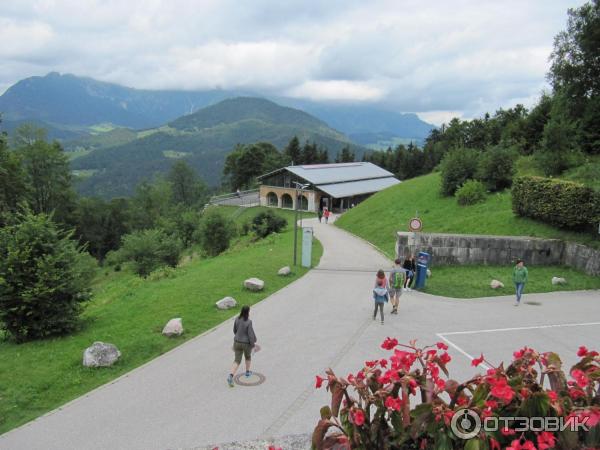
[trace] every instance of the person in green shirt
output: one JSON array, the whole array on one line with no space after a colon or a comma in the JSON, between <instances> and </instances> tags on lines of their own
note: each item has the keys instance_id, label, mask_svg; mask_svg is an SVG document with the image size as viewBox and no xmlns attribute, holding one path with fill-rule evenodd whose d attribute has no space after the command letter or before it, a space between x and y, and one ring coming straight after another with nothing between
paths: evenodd
<instances>
[{"instance_id":1,"label":"person in green shirt","mask_svg":"<svg viewBox=\"0 0 600 450\"><path fill-rule=\"evenodd\" d=\"M523 259L517 259L517 263L513 270L512 278L515 285L516 291L516 299L515 306L519 306L523 292L524 287L528 279L528 271L524 264Z\"/></svg>"}]
</instances>

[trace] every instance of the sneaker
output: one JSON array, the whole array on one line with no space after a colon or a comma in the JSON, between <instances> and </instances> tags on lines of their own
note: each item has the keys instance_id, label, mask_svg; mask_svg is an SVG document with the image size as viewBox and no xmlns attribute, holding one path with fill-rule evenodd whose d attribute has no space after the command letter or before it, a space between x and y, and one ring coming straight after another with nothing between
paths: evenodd
<instances>
[{"instance_id":1,"label":"sneaker","mask_svg":"<svg viewBox=\"0 0 600 450\"><path fill-rule=\"evenodd\" d=\"M234 375L230 374L227 379L228 384L230 388L232 388L234 387L233 376Z\"/></svg>"},{"instance_id":2,"label":"sneaker","mask_svg":"<svg viewBox=\"0 0 600 450\"><path fill-rule=\"evenodd\" d=\"M247 371L246 370L245 375L247 378L251 376L252 372L251 371Z\"/></svg>"},{"instance_id":3,"label":"sneaker","mask_svg":"<svg viewBox=\"0 0 600 450\"><path fill-rule=\"evenodd\" d=\"M519 306L520 304L520 302L516 301L518 302L515 302L514 306Z\"/></svg>"}]
</instances>

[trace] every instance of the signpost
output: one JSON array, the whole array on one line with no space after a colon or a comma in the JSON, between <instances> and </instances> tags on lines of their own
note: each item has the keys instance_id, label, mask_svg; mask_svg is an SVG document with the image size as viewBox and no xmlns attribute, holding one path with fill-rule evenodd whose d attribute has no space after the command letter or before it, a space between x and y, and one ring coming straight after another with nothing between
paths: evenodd
<instances>
[{"instance_id":1,"label":"signpost","mask_svg":"<svg viewBox=\"0 0 600 450\"><path fill-rule=\"evenodd\" d=\"M418 245L418 233L422 228L422 222L418 215L418 211L416 211L415 217L411 218L409 222L409 230L413 233L411 237L409 237L408 241L408 245L411 249L411 253L414 255L416 252Z\"/></svg>"}]
</instances>

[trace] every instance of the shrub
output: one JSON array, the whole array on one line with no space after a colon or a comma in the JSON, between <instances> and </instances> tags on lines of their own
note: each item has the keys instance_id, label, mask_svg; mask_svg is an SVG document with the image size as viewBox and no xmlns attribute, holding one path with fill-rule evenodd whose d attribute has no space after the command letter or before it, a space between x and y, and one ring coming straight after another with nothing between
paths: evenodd
<instances>
[{"instance_id":1,"label":"shrub","mask_svg":"<svg viewBox=\"0 0 600 450\"><path fill-rule=\"evenodd\" d=\"M475 180L468 180L457 190L456 195L458 204L462 206L471 205L481 202L485 201L486 195L486 189L482 182Z\"/></svg>"},{"instance_id":2,"label":"shrub","mask_svg":"<svg viewBox=\"0 0 600 450\"><path fill-rule=\"evenodd\" d=\"M558 227L579 230L583 230L597 226L600 221L600 193L590 188L580 184L568 181L538 177L518 177L513 184L512 193L512 208L516 214L545 222Z\"/></svg>"},{"instance_id":3,"label":"shrub","mask_svg":"<svg viewBox=\"0 0 600 450\"><path fill-rule=\"evenodd\" d=\"M271 211L264 211L258 213L253 219L251 225L251 229L258 238L263 238L272 233L280 232L287 224L287 220Z\"/></svg>"},{"instance_id":4,"label":"shrub","mask_svg":"<svg viewBox=\"0 0 600 450\"><path fill-rule=\"evenodd\" d=\"M215 208L210 208L205 213L200 224L198 232L198 241L201 245L204 253L210 256L216 256L229 248L230 242L235 233L235 226L232 221Z\"/></svg>"},{"instance_id":5,"label":"shrub","mask_svg":"<svg viewBox=\"0 0 600 450\"><path fill-rule=\"evenodd\" d=\"M139 275L145 277L154 270L162 266L168 265L174 267L178 264L182 249L181 242L174 236L167 235L163 229L150 229L149 230L137 231L127 235L123 239L123 245L120 251L124 260L133 262L134 271Z\"/></svg>"},{"instance_id":6,"label":"shrub","mask_svg":"<svg viewBox=\"0 0 600 450\"><path fill-rule=\"evenodd\" d=\"M82 302L90 298L91 294L90 286L96 266L95 260L88 254L79 250L69 234L59 231L48 215L43 214L37 215L26 213L15 220L12 224L0 229L0 319L4 327L18 342L71 332L76 326Z\"/></svg>"},{"instance_id":7,"label":"shrub","mask_svg":"<svg viewBox=\"0 0 600 450\"><path fill-rule=\"evenodd\" d=\"M515 162L518 155L516 149L497 146L491 148L481 155L477 170L476 178L482 181L490 191L499 191L511 186L513 177L515 172Z\"/></svg>"},{"instance_id":8,"label":"shrub","mask_svg":"<svg viewBox=\"0 0 600 450\"><path fill-rule=\"evenodd\" d=\"M394 353L387 358L366 361L364 367L344 378L338 376L329 368L325 377L316 376L317 389L324 383L331 394L331 405L321 408L321 417L313 433L312 444L317 450L342 449L420 449L425 450L524 449L572 449L597 448L600 444L600 406L596 398L600 383L600 358L597 353L581 346L577 354L581 359L569 372L572 379L568 383L558 355L550 352L540 354L527 346L515 352L513 361L505 369L503 364L494 366L482 356L471 361L473 366L486 365L486 370L461 383L449 378L447 366L451 359L447 352L448 346L442 342L419 349L413 341L407 345L399 344L396 339L386 338L381 347ZM480 427L469 438L460 439L453 430L468 432L473 431L475 420L467 419L471 427L461 428L465 407L483 423L487 418L550 417L586 423L591 429L587 432L580 428L576 431L541 431L538 423L527 429L520 420L495 420L501 429L492 432Z\"/></svg>"},{"instance_id":9,"label":"shrub","mask_svg":"<svg viewBox=\"0 0 600 450\"><path fill-rule=\"evenodd\" d=\"M441 166L442 183L441 184L441 193L446 196L450 196L454 194L459 187L463 185L466 181L475 177L478 165L479 158L479 154L476 150L464 148L458 148L448 152L442 161Z\"/></svg>"},{"instance_id":10,"label":"shrub","mask_svg":"<svg viewBox=\"0 0 600 450\"><path fill-rule=\"evenodd\" d=\"M161 267L151 272L148 276L146 280L153 281L157 281L163 279L171 279L175 277L180 274L179 270L172 267Z\"/></svg>"}]
</instances>

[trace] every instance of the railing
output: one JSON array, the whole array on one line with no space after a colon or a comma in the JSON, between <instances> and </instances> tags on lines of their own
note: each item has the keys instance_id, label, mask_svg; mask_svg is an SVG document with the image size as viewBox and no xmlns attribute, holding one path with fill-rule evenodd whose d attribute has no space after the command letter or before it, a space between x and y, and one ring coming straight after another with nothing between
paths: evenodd
<instances>
[{"instance_id":1,"label":"railing","mask_svg":"<svg viewBox=\"0 0 600 450\"><path fill-rule=\"evenodd\" d=\"M209 200L209 204L214 205L219 205L240 206L244 207L259 206L259 189L254 189L252 190L248 190L214 196Z\"/></svg>"}]
</instances>

